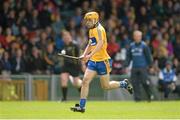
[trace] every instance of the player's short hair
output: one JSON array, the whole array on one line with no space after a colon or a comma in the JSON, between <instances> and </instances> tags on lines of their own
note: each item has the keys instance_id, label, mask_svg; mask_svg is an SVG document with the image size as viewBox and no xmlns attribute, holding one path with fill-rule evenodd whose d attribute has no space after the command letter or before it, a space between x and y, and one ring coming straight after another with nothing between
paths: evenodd
<instances>
[{"instance_id":1,"label":"player's short hair","mask_svg":"<svg viewBox=\"0 0 180 120\"><path fill-rule=\"evenodd\" d=\"M93 11L94 12L87 12L84 17L84 20L95 20L95 22L96 24L99 20L99 14L98 13Z\"/></svg>"}]
</instances>

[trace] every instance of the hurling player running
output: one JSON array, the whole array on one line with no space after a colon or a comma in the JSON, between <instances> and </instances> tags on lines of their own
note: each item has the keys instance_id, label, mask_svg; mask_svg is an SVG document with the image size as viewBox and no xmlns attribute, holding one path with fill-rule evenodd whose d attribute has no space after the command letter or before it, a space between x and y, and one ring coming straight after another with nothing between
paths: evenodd
<instances>
[{"instance_id":1,"label":"hurling player running","mask_svg":"<svg viewBox=\"0 0 180 120\"><path fill-rule=\"evenodd\" d=\"M75 112L85 112L85 107L88 94L89 90L89 85L92 80L97 74L100 76L100 80L101 86L103 89L108 90L119 88L122 88L127 89L132 95L133 90L132 86L127 79L125 79L122 81L110 81L110 74L112 61L106 50L107 46L107 42L106 33L104 28L99 22L99 16L97 12L89 12L85 14L84 19L85 25L89 30L89 41L84 52L80 57L83 60L88 60L87 67L84 75L81 89L80 102L81 103L77 104L73 107L71 107L71 110Z\"/></svg>"}]
</instances>

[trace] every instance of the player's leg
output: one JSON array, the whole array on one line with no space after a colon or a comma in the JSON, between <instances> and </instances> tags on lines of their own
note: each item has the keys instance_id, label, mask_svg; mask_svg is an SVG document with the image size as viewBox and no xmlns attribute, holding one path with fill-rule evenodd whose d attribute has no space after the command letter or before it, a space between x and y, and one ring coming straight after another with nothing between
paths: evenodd
<instances>
[{"instance_id":1,"label":"player's leg","mask_svg":"<svg viewBox=\"0 0 180 120\"><path fill-rule=\"evenodd\" d=\"M132 95L132 87L128 80L126 79L125 79L121 81L110 81L110 75L108 74L104 75L101 75L100 78L101 87L106 90L109 90L119 88L124 88L128 90L130 94L131 93Z\"/></svg>"},{"instance_id":2,"label":"player's leg","mask_svg":"<svg viewBox=\"0 0 180 120\"><path fill-rule=\"evenodd\" d=\"M124 80L119 82L120 81L110 81L110 76L109 74L111 70L111 66L112 62L111 60L107 60L105 61L99 62L97 63L98 69L97 71L100 76L100 80L102 88L107 90L111 89L115 89L121 87L119 88L123 88L127 89L131 94L132 92L132 87L127 79Z\"/></svg>"},{"instance_id":3,"label":"player's leg","mask_svg":"<svg viewBox=\"0 0 180 120\"><path fill-rule=\"evenodd\" d=\"M101 87L106 90L119 88L120 86L120 82L116 81L110 81L110 75L108 74L104 75L101 75L100 78Z\"/></svg>"},{"instance_id":4,"label":"player's leg","mask_svg":"<svg viewBox=\"0 0 180 120\"><path fill-rule=\"evenodd\" d=\"M96 75L97 74L96 71L91 70L87 68L84 75L81 89L81 97L82 99L86 99L88 95L89 91L89 85L92 80Z\"/></svg>"},{"instance_id":5,"label":"player's leg","mask_svg":"<svg viewBox=\"0 0 180 120\"><path fill-rule=\"evenodd\" d=\"M86 101L89 91L89 85L92 80L97 73L95 72L97 71L91 70L87 68L84 75L81 89L80 102L79 104L76 104L76 106L71 108L71 110L79 112L84 112L85 111L85 107Z\"/></svg>"},{"instance_id":6,"label":"player's leg","mask_svg":"<svg viewBox=\"0 0 180 120\"><path fill-rule=\"evenodd\" d=\"M69 77L69 73L65 72L66 73L61 73L60 77L61 81L60 79L61 83L62 95L62 101L66 101L67 99L67 95L68 87L67 89Z\"/></svg>"}]
</instances>

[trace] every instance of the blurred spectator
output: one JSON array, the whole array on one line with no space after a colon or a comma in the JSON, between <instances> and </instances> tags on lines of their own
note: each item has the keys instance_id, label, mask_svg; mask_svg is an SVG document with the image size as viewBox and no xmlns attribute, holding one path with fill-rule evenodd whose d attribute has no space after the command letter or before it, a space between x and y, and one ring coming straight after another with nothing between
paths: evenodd
<instances>
[{"instance_id":1,"label":"blurred spectator","mask_svg":"<svg viewBox=\"0 0 180 120\"><path fill-rule=\"evenodd\" d=\"M2 57L3 55L4 49L2 48L0 48L0 75L3 69Z\"/></svg>"},{"instance_id":2,"label":"blurred spectator","mask_svg":"<svg viewBox=\"0 0 180 120\"><path fill-rule=\"evenodd\" d=\"M64 24L62 20L61 21L61 16L59 13L57 16L56 14L55 20L52 25L52 28L55 33L55 35L59 35L64 28Z\"/></svg>"},{"instance_id":3,"label":"blurred spectator","mask_svg":"<svg viewBox=\"0 0 180 120\"><path fill-rule=\"evenodd\" d=\"M31 73L36 74L42 74L45 70L45 65L43 59L41 58L39 49L37 47L33 47L32 50L32 54L31 58L29 62L29 67L28 68L30 69Z\"/></svg>"},{"instance_id":4,"label":"blurred spectator","mask_svg":"<svg viewBox=\"0 0 180 120\"><path fill-rule=\"evenodd\" d=\"M112 69L111 74L119 74L117 75L127 74L126 71L125 67L124 66L124 62L126 55L125 51L124 50L126 49L121 49L121 52L117 52L114 58L112 65Z\"/></svg>"},{"instance_id":5,"label":"blurred spectator","mask_svg":"<svg viewBox=\"0 0 180 120\"><path fill-rule=\"evenodd\" d=\"M150 15L148 15L147 11L145 7L146 6L142 6L140 9L140 13L139 14L137 18L136 16L136 20L139 25L146 24L148 24L151 18L150 19Z\"/></svg>"},{"instance_id":6,"label":"blurred spectator","mask_svg":"<svg viewBox=\"0 0 180 120\"><path fill-rule=\"evenodd\" d=\"M7 17L7 26L10 27L14 25L15 23L16 25L16 20L15 16L16 12L14 9L11 9L8 14Z\"/></svg>"},{"instance_id":7,"label":"blurred spectator","mask_svg":"<svg viewBox=\"0 0 180 120\"><path fill-rule=\"evenodd\" d=\"M159 22L162 20L164 20L165 14L165 8L163 0L157 0L157 1L154 5L152 11L153 9L153 14L158 21Z\"/></svg>"},{"instance_id":8,"label":"blurred spectator","mask_svg":"<svg viewBox=\"0 0 180 120\"><path fill-rule=\"evenodd\" d=\"M166 63L166 67L162 70L160 71L159 76L159 85L160 89L164 92L164 97L167 98L168 98L168 97L171 92L175 92L179 94L180 96L180 86L178 85L176 85L177 76L176 76L175 72L172 68L172 64L171 61L167 61Z\"/></svg>"},{"instance_id":9,"label":"blurred spectator","mask_svg":"<svg viewBox=\"0 0 180 120\"><path fill-rule=\"evenodd\" d=\"M55 38L55 47L57 51L59 51L63 49L64 45L64 43L60 35L57 35Z\"/></svg>"},{"instance_id":10,"label":"blurred spectator","mask_svg":"<svg viewBox=\"0 0 180 120\"><path fill-rule=\"evenodd\" d=\"M76 38L76 43L78 44L80 49L84 49L87 43L87 39L88 39L86 35L86 31L82 29L79 29L77 32L76 36L75 40Z\"/></svg>"},{"instance_id":11,"label":"blurred spectator","mask_svg":"<svg viewBox=\"0 0 180 120\"><path fill-rule=\"evenodd\" d=\"M40 24L41 29L42 28L47 28L45 27L50 26L52 21L51 20L51 14L48 9L48 3L43 3L43 6L41 7L43 7L39 14L39 21L41 21Z\"/></svg>"},{"instance_id":12,"label":"blurred spectator","mask_svg":"<svg viewBox=\"0 0 180 120\"><path fill-rule=\"evenodd\" d=\"M120 42L120 47L123 48L127 48L125 49L129 48L129 46L131 42L131 41L127 33L124 33L122 36L122 40Z\"/></svg>"},{"instance_id":13,"label":"blurred spectator","mask_svg":"<svg viewBox=\"0 0 180 120\"><path fill-rule=\"evenodd\" d=\"M18 41L15 41L11 42L9 50L10 57L13 58L16 54L16 50L20 48L20 45Z\"/></svg>"},{"instance_id":14,"label":"blurred spectator","mask_svg":"<svg viewBox=\"0 0 180 120\"><path fill-rule=\"evenodd\" d=\"M51 26L47 26L45 30L45 31L47 35L47 41L51 43L51 42L55 41L53 39L54 33Z\"/></svg>"},{"instance_id":15,"label":"blurred spectator","mask_svg":"<svg viewBox=\"0 0 180 120\"><path fill-rule=\"evenodd\" d=\"M7 27L9 28L6 28L6 33L5 38L6 36L6 43L9 45L11 45L9 44L17 38L12 34L12 32L11 28Z\"/></svg>"},{"instance_id":16,"label":"blurred spectator","mask_svg":"<svg viewBox=\"0 0 180 120\"><path fill-rule=\"evenodd\" d=\"M8 45L6 41L6 39L2 32L3 32L3 30L1 26L0 27L0 43L1 47L6 48L8 47Z\"/></svg>"},{"instance_id":17,"label":"blurred spectator","mask_svg":"<svg viewBox=\"0 0 180 120\"><path fill-rule=\"evenodd\" d=\"M4 52L1 59L2 69L4 71L8 73L11 73L12 66L10 62L10 57L8 52L6 51L4 51Z\"/></svg>"},{"instance_id":18,"label":"blurred spectator","mask_svg":"<svg viewBox=\"0 0 180 120\"><path fill-rule=\"evenodd\" d=\"M23 43L27 43L28 39L28 30L26 26L21 26L20 28L20 32L19 37L21 37Z\"/></svg>"},{"instance_id":19,"label":"blurred spectator","mask_svg":"<svg viewBox=\"0 0 180 120\"><path fill-rule=\"evenodd\" d=\"M165 66L166 61L168 58L168 52L166 48L166 44L163 44L163 42L161 43L160 44L157 49L156 49L154 53L155 59L156 61L157 59L157 62L159 69L163 69Z\"/></svg>"},{"instance_id":20,"label":"blurred spectator","mask_svg":"<svg viewBox=\"0 0 180 120\"><path fill-rule=\"evenodd\" d=\"M180 73L180 63L177 58L174 58L173 63L173 68L175 71L176 75L179 75Z\"/></svg>"},{"instance_id":21,"label":"blurred spectator","mask_svg":"<svg viewBox=\"0 0 180 120\"><path fill-rule=\"evenodd\" d=\"M108 0L102 1L104 0L93 0L91 1L87 0L83 1L79 0L62 1L54 0L36 0L22 0L18 1L12 0L3 0L0 9L0 47L1 47L9 52L10 58L14 58L16 53L15 52L17 49L22 48L23 58L27 60L30 58L32 49L33 47L37 47L41 51L43 55L47 52L47 47L49 43L54 42L55 44L55 51L62 50L64 43L62 40L61 35L62 30L65 29L69 30L72 36L73 40L83 49L83 47L86 43L87 38L86 37L86 29L81 25L83 24L82 19L83 14L89 11L94 10L100 13L100 19L105 27L106 28L107 36L111 36L112 32L116 40L113 44L121 49L124 48L128 49L132 38L133 31L139 29L143 31L143 39L151 49L152 54L156 61L154 63L162 69L165 64L165 60L170 58L172 59L177 58L180 62L180 49L179 34L180 28L179 19L180 3L176 0L172 1L162 0L138 0L140 1L132 0L120 0L114 1ZM113 54L112 59L118 51L117 49L110 47L110 54ZM112 45L111 41L109 46ZM115 50L112 53L113 48Z\"/></svg>"},{"instance_id":22,"label":"blurred spectator","mask_svg":"<svg viewBox=\"0 0 180 120\"><path fill-rule=\"evenodd\" d=\"M48 44L46 44L50 42L50 39L48 39L48 36L46 32L44 31L43 30L40 34L40 39L37 43L37 41L33 41L35 42L35 46L39 47L37 48L41 50L43 51L41 52L45 52Z\"/></svg>"},{"instance_id":23,"label":"blurred spectator","mask_svg":"<svg viewBox=\"0 0 180 120\"><path fill-rule=\"evenodd\" d=\"M164 33L163 37L164 43L168 52L168 56L172 58L173 56L173 51L174 53L172 42L171 43L169 35L166 31L166 33Z\"/></svg>"},{"instance_id":24,"label":"blurred spectator","mask_svg":"<svg viewBox=\"0 0 180 120\"><path fill-rule=\"evenodd\" d=\"M31 15L27 17L29 19L25 20L28 22L26 23L29 30L35 30L39 28L40 28L40 24L38 19L39 13L35 8L34 10L33 10ZM23 23L23 25L24 25L24 24Z\"/></svg>"},{"instance_id":25,"label":"blurred spectator","mask_svg":"<svg viewBox=\"0 0 180 120\"><path fill-rule=\"evenodd\" d=\"M81 17L82 13L82 12L81 8L77 7L79 8L76 8L74 17L72 18L74 19L77 26L80 26L82 21L82 15ZM92 2L94 3L95 2L96 4L96 1Z\"/></svg>"},{"instance_id":26,"label":"blurred spectator","mask_svg":"<svg viewBox=\"0 0 180 120\"><path fill-rule=\"evenodd\" d=\"M59 56L56 56L54 49L54 45L55 44L51 43L47 45L47 51L44 56L45 64L46 62L46 70L47 68L46 73L50 74L54 74L55 73L56 74L60 72L60 70L59 59L57 57Z\"/></svg>"},{"instance_id":27,"label":"blurred spectator","mask_svg":"<svg viewBox=\"0 0 180 120\"><path fill-rule=\"evenodd\" d=\"M107 48L108 53L112 58L113 60L115 55L120 49L120 46L119 45L116 41L116 36L113 34L111 34L109 40Z\"/></svg>"},{"instance_id":28,"label":"blurred spectator","mask_svg":"<svg viewBox=\"0 0 180 120\"><path fill-rule=\"evenodd\" d=\"M179 53L180 49L180 35L177 35L177 39L174 45L174 54L176 58L180 61L180 51Z\"/></svg>"},{"instance_id":29,"label":"blurred spectator","mask_svg":"<svg viewBox=\"0 0 180 120\"><path fill-rule=\"evenodd\" d=\"M21 9L23 10L19 11L18 16L16 23L18 26L26 26L28 21L27 16L26 10L25 9Z\"/></svg>"},{"instance_id":30,"label":"blurred spectator","mask_svg":"<svg viewBox=\"0 0 180 120\"><path fill-rule=\"evenodd\" d=\"M15 58L14 56L11 60L12 70L12 74L20 74L26 71L26 64L24 59L22 55L22 50L21 49L17 49L16 52Z\"/></svg>"}]
</instances>

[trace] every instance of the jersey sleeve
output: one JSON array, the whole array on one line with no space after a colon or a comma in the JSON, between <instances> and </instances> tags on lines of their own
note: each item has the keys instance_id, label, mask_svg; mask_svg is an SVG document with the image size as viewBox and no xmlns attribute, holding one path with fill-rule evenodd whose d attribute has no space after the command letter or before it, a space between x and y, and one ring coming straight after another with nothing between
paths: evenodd
<instances>
[{"instance_id":1,"label":"jersey sleeve","mask_svg":"<svg viewBox=\"0 0 180 120\"><path fill-rule=\"evenodd\" d=\"M104 32L103 29L98 27L97 29L98 41L101 40L105 41L103 40L105 40L103 36L104 36Z\"/></svg>"}]
</instances>

